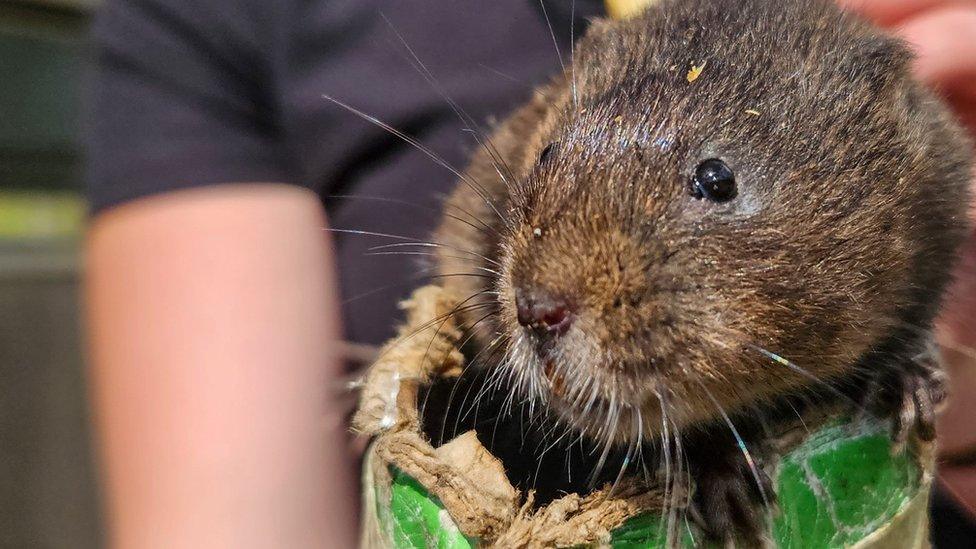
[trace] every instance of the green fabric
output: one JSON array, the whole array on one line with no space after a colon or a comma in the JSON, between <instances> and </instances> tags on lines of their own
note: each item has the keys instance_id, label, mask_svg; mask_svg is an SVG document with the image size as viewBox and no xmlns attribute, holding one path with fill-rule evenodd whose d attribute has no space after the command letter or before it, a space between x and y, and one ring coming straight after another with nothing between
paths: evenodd
<instances>
[{"instance_id":1,"label":"green fabric","mask_svg":"<svg viewBox=\"0 0 976 549\"><path fill-rule=\"evenodd\" d=\"M388 517L392 518L392 523L387 525L387 531L392 533L395 548L438 549L468 549L474 546L473 541L466 538L458 529L438 499L430 495L428 491L413 478L394 468L391 472L393 478L391 487ZM381 514L381 521L385 514Z\"/></svg>"},{"instance_id":2,"label":"green fabric","mask_svg":"<svg viewBox=\"0 0 976 549\"><path fill-rule=\"evenodd\" d=\"M783 514L775 520L773 528L774 538L782 548L811 548L847 546L863 538L891 519L911 498L918 490L920 477L918 467L906 452L892 457L890 439L887 432L864 431L849 437L844 426L832 426L818 433L790 454L780 469L777 485L781 501L788 503Z\"/></svg>"}]
</instances>

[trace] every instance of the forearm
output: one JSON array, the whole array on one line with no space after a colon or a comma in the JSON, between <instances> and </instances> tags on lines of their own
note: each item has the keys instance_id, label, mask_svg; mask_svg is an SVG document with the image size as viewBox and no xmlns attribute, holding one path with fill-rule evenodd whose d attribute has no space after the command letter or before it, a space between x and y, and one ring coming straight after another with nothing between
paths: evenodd
<instances>
[{"instance_id":1,"label":"forearm","mask_svg":"<svg viewBox=\"0 0 976 549\"><path fill-rule=\"evenodd\" d=\"M338 363L329 357L329 344L336 332L331 269L323 218L314 197L303 191L279 186L259 186L179 193L124 206L97 219L89 236L86 291L93 385L105 476L112 541L119 547L285 547L348 546L353 532L351 477L336 410L330 410L329 380Z\"/></svg>"}]
</instances>

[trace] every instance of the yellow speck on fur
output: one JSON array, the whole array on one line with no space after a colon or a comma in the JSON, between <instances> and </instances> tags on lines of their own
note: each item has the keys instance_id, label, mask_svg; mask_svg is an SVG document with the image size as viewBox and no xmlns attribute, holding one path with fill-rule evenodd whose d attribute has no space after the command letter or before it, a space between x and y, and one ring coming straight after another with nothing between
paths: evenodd
<instances>
[{"instance_id":1,"label":"yellow speck on fur","mask_svg":"<svg viewBox=\"0 0 976 549\"><path fill-rule=\"evenodd\" d=\"M689 83L691 83L698 79L702 73L708 61L704 61L699 65L694 65L693 63L691 68L687 74L687 79Z\"/></svg>"}]
</instances>

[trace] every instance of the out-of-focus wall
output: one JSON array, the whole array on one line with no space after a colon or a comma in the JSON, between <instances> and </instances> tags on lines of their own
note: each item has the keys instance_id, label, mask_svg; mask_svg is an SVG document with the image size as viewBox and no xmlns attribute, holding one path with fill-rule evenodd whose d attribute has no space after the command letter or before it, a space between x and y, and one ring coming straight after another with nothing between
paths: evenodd
<instances>
[{"instance_id":1,"label":"out-of-focus wall","mask_svg":"<svg viewBox=\"0 0 976 549\"><path fill-rule=\"evenodd\" d=\"M0 547L37 548L88 548L101 546L99 522L78 325L78 244L84 209L79 194L82 157L80 143L80 107L83 76L88 59L85 35L93 3L80 0L0 1Z\"/></svg>"}]
</instances>

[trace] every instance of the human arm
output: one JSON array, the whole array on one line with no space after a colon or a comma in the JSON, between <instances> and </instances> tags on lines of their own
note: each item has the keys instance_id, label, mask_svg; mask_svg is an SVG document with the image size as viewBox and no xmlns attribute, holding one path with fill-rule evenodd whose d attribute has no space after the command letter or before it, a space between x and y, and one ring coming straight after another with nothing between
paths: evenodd
<instances>
[{"instance_id":1,"label":"human arm","mask_svg":"<svg viewBox=\"0 0 976 549\"><path fill-rule=\"evenodd\" d=\"M340 363L329 353L338 330L331 257L324 218L316 196L307 190L280 185L248 184L184 191L142 199L104 212L95 218L88 236L84 296L90 350L92 387L105 482L110 538L116 547L351 547L355 521L352 475L339 414L330 394Z\"/></svg>"}]
</instances>

